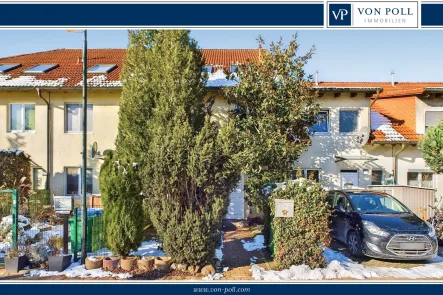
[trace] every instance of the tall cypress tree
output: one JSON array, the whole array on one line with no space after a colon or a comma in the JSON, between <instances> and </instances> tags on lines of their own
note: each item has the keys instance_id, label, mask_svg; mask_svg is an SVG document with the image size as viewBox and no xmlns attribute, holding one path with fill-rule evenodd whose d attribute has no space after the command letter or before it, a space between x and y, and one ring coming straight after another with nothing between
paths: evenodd
<instances>
[{"instance_id":1,"label":"tall cypress tree","mask_svg":"<svg viewBox=\"0 0 443 295\"><path fill-rule=\"evenodd\" d=\"M141 165L141 178L143 185L143 193L148 202L152 222L164 243L164 250L179 262L201 265L211 261L220 240L221 223L227 209L229 194L239 180L239 170L234 157L237 148L235 128L228 121L221 130L211 121L205 98L206 94L205 86L207 75L203 72L204 60L196 42L189 35L189 31L179 30L163 30L161 31L142 31L130 32L130 43L128 47L128 54L122 78L124 84L120 113L119 133L117 141L117 151L121 154L134 156ZM138 64L142 65L141 69L136 68Z\"/></svg>"}]
</instances>

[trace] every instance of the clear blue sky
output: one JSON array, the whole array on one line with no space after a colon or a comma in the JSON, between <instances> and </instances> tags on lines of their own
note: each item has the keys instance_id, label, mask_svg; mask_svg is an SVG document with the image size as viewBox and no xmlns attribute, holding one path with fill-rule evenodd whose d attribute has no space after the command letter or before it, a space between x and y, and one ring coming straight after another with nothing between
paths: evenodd
<instances>
[{"instance_id":1,"label":"clear blue sky","mask_svg":"<svg viewBox=\"0 0 443 295\"><path fill-rule=\"evenodd\" d=\"M257 48L256 37L261 34L267 43L278 40L282 36L284 40L289 41L292 35L298 31L301 52L306 52L311 45L316 45L316 53L307 66L307 72L314 73L318 69L320 81L390 81L391 70L395 70L396 81L443 81L443 30L381 30L377 31L361 30L249 30L193 30L192 35L202 48ZM68 33L64 30L0 30L0 57L61 48L82 48L82 34ZM88 30L88 48L125 48L127 43L127 30Z\"/></svg>"}]
</instances>

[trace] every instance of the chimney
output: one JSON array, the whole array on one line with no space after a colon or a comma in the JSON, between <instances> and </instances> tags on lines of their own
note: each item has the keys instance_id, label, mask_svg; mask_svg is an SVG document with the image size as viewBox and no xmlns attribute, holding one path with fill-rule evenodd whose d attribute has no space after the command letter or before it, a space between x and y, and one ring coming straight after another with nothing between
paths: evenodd
<instances>
[{"instance_id":1,"label":"chimney","mask_svg":"<svg viewBox=\"0 0 443 295\"><path fill-rule=\"evenodd\" d=\"M395 84L394 75L395 74L393 69L391 72L391 84L394 88Z\"/></svg>"},{"instance_id":2,"label":"chimney","mask_svg":"<svg viewBox=\"0 0 443 295\"><path fill-rule=\"evenodd\" d=\"M319 84L318 77L319 71L318 73L318 69L315 74L315 85L318 86Z\"/></svg>"}]
</instances>

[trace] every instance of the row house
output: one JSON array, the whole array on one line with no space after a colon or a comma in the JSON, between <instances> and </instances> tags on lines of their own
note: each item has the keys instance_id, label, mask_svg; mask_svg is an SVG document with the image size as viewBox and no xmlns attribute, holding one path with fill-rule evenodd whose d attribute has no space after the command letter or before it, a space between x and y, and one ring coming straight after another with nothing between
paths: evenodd
<instances>
[{"instance_id":1,"label":"row house","mask_svg":"<svg viewBox=\"0 0 443 295\"><path fill-rule=\"evenodd\" d=\"M325 183L327 188L363 188L369 185L392 184L423 187L436 190L440 196L443 190L442 177L435 174L427 167L416 145L427 128L436 124L443 116L443 83L372 83L316 82L313 89L318 91L322 109L318 116L323 119L313 128L312 145L300 158L295 167L301 168L306 177L314 178ZM49 188L54 195L79 195L81 190L82 136L82 51L77 49L61 49L50 51L0 58L0 149L19 149L28 153L32 160L32 177L34 189ZM88 150L87 191L91 194L99 194L98 176L103 154L106 150L112 150L117 133L119 102L123 85L119 78L126 49L89 49L88 54L88 121L87 132ZM205 70L210 74L207 84L211 94L217 95L213 109L214 120L224 121L232 108L222 97L218 88L225 86L234 86L236 82L226 79L226 72L233 72L239 64L260 59L260 49L202 49L206 64ZM228 217L238 219L244 218L251 212L244 200L243 186L241 182L232 194Z\"/></svg>"}]
</instances>

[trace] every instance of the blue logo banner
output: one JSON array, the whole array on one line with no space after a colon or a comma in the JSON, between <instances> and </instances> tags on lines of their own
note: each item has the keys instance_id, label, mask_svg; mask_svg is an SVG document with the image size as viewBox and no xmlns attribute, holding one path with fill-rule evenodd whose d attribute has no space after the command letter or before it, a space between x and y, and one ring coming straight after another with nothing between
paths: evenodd
<instances>
[{"instance_id":1,"label":"blue logo banner","mask_svg":"<svg viewBox=\"0 0 443 295\"><path fill-rule=\"evenodd\" d=\"M203 27L215 27L219 26L228 27L324 27L324 6L323 2L305 3L272 4L268 3L234 4L229 4L144 4L65 4L0 4L0 27L27 27L31 26L44 27L72 27L76 26L93 27L142 27L146 26Z\"/></svg>"}]
</instances>

